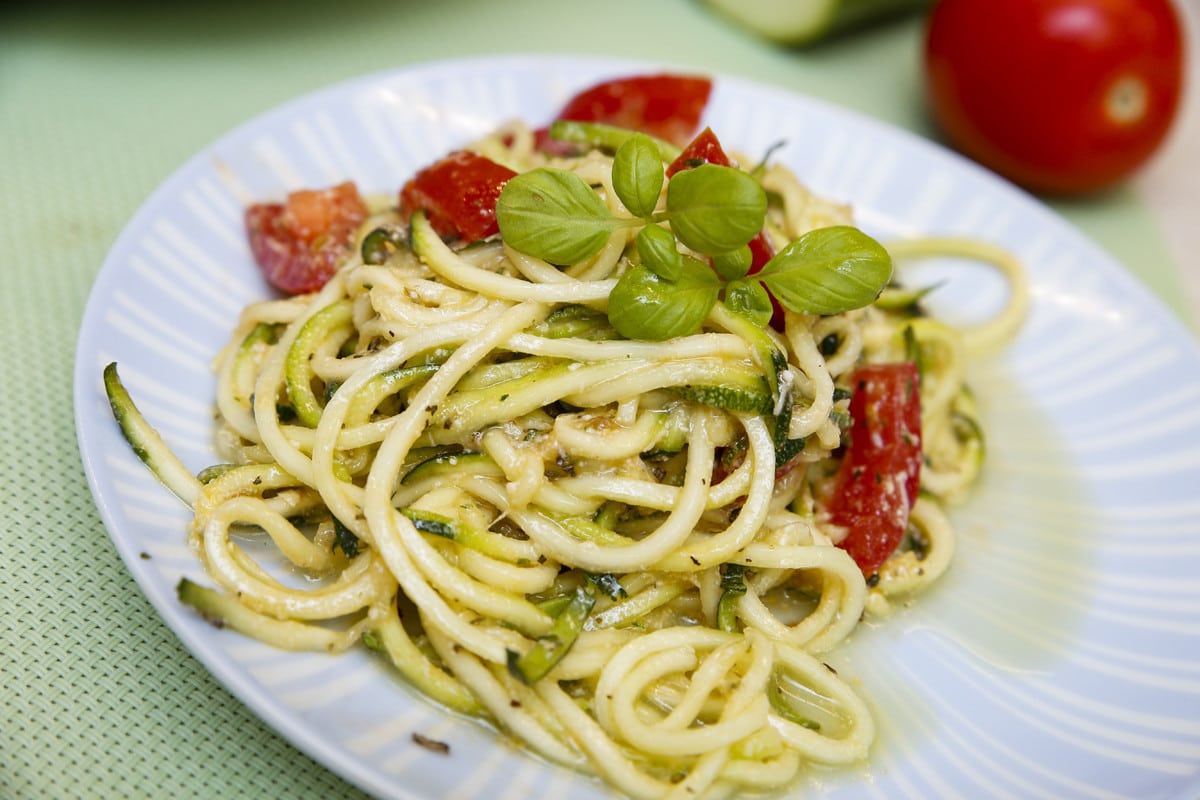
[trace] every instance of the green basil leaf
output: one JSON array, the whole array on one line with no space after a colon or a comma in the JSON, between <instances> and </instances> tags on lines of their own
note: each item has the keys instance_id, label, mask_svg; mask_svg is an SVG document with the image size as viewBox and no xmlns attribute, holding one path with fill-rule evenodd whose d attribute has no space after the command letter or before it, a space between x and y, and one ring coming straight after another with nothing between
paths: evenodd
<instances>
[{"instance_id":1,"label":"green basil leaf","mask_svg":"<svg viewBox=\"0 0 1200 800\"><path fill-rule=\"evenodd\" d=\"M663 279L670 281L677 280L682 270L683 255L677 250L675 237L664 228L651 224L643 228L639 233L636 240L637 250L642 264Z\"/></svg>"},{"instance_id":2,"label":"green basil leaf","mask_svg":"<svg viewBox=\"0 0 1200 800\"><path fill-rule=\"evenodd\" d=\"M888 283L892 273L892 260L886 249L877 241L856 228L848 226L834 226L812 230L790 243L771 259L755 277L787 308L795 312L826 315L839 313L869 305Z\"/></svg>"},{"instance_id":3,"label":"green basil leaf","mask_svg":"<svg viewBox=\"0 0 1200 800\"><path fill-rule=\"evenodd\" d=\"M620 146L615 155L612 170L612 178L614 190L622 202L631 213L639 217L647 217L653 214L659 198L665 178L663 164L656 147L648 135L636 133Z\"/></svg>"},{"instance_id":4,"label":"green basil leaf","mask_svg":"<svg viewBox=\"0 0 1200 800\"><path fill-rule=\"evenodd\" d=\"M496 215L501 234L505 242L520 252L560 265L577 263L593 256L604 246L613 230L621 223L613 217L602 200L584 180L573 173L551 168L539 168L513 177L506 183L497 201Z\"/></svg>"},{"instance_id":5,"label":"green basil leaf","mask_svg":"<svg viewBox=\"0 0 1200 800\"><path fill-rule=\"evenodd\" d=\"M731 311L744 317L749 320L757 326L764 327L769 324L773 314L773 309L768 292L761 284L753 280L739 280L730 281L726 287L725 304Z\"/></svg>"},{"instance_id":6,"label":"green basil leaf","mask_svg":"<svg viewBox=\"0 0 1200 800\"><path fill-rule=\"evenodd\" d=\"M711 164L703 165L676 173L668 183L667 200L668 219L675 235L688 247L700 253L711 255L735 250L745 245L762 229L767 206L766 194L759 183L745 173L733 168Z\"/></svg>"},{"instance_id":7,"label":"green basil leaf","mask_svg":"<svg viewBox=\"0 0 1200 800\"><path fill-rule=\"evenodd\" d=\"M679 278L674 281L663 280L644 266L635 266L623 274L610 294L608 309L609 320L620 334L630 339L662 340L694 333L702 324L717 301L721 282L706 264L692 257L684 256Z\"/></svg>"},{"instance_id":8,"label":"green basil leaf","mask_svg":"<svg viewBox=\"0 0 1200 800\"><path fill-rule=\"evenodd\" d=\"M725 280L735 280L746 275L752 265L753 257L750 249L747 245L735 250L724 253L719 253L712 256L713 267Z\"/></svg>"}]
</instances>

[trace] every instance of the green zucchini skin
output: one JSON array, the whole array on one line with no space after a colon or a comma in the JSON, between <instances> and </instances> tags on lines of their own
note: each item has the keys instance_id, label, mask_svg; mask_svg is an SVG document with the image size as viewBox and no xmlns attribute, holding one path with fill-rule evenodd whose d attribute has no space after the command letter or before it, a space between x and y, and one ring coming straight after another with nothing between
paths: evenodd
<instances>
[{"instance_id":1,"label":"green zucchini skin","mask_svg":"<svg viewBox=\"0 0 1200 800\"><path fill-rule=\"evenodd\" d=\"M134 453L168 489L190 506L194 506L201 489L201 483L171 451L155 428L149 424L130 396L119 376L117 362L112 362L103 369L103 382L112 413L125 439Z\"/></svg>"},{"instance_id":2,"label":"green zucchini skin","mask_svg":"<svg viewBox=\"0 0 1200 800\"><path fill-rule=\"evenodd\" d=\"M470 451L454 452L435 455L419 463L406 473L401 480L402 485L412 484L424 480L436 478L447 478L452 476L479 475L495 478L502 478L504 474L498 465L485 453Z\"/></svg>"},{"instance_id":3,"label":"green zucchini skin","mask_svg":"<svg viewBox=\"0 0 1200 800\"><path fill-rule=\"evenodd\" d=\"M309 428L315 428L319 425L323 407L311 388L313 374L310 360L313 352L320 343L340 329L350 328L352 320L352 303L348 300L341 300L316 313L304 324L288 352L285 364L286 384L287 393L299 421Z\"/></svg>"},{"instance_id":4,"label":"green zucchini skin","mask_svg":"<svg viewBox=\"0 0 1200 800\"><path fill-rule=\"evenodd\" d=\"M227 627L281 649L300 651L332 652L341 648L342 636L336 632L319 626L293 621L275 619L251 610L235 598L216 590L183 578L177 584L176 593L180 602L193 608L211 623L219 627Z\"/></svg>"},{"instance_id":5,"label":"green zucchini skin","mask_svg":"<svg viewBox=\"0 0 1200 800\"><path fill-rule=\"evenodd\" d=\"M566 654L579 636L595 602L595 597L582 588L573 593L565 607L557 616L553 627L547 635L538 638L533 647L522 655L511 650L507 651L507 665L510 673L524 684L531 685L542 679Z\"/></svg>"},{"instance_id":6,"label":"green zucchini skin","mask_svg":"<svg viewBox=\"0 0 1200 800\"><path fill-rule=\"evenodd\" d=\"M917 12L930 5L931 0L708 0L708 5L714 10L736 24L764 38L782 45L806 46L890 19Z\"/></svg>"},{"instance_id":7,"label":"green zucchini skin","mask_svg":"<svg viewBox=\"0 0 1200 800\"><path fill-rule=\"evenodd\" d=\"M765 390L765 381L760 389L747 386L719 385L694 385L679 387L674 391L686 400L731 411L770 415L774 405L769 393Z\"/></svg>"}]
</instances>

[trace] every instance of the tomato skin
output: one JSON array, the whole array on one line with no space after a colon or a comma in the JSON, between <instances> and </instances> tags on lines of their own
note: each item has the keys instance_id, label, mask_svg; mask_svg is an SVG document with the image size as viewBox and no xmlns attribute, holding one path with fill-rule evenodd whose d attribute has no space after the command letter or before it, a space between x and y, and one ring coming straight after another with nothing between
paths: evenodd
<instances>
[{"instance_id":1,"label":"tomato skin","mask_svg":"<svg viewBox=\"0 0 1200 800\"><path fill-rule=\"evenodd\" d=\"M1112 186L1147 161L1162 143L1178 111L1183 81L1184 41L1180 18L1169 0L940 0L929 15L924 55L928 97L933 115L951 144L975 160L1035 192L1064 195L1092 192Z\"/></svg>"},{"instance_id":2,"label":"tomato skin","mask_svg":"<svg viewBox=\"0 0 1200 800\"><path fill-rule=\"evenodd\" d=\"M557 119L587 122L597 122L643 132L671 142L681 147L692 138L710 96L712 85L710 78L662 73L620 78L601 82L575 95L560 112Z\"/></svg>"},{"instance_id":3,"label":"tomato skin","mask_svg":"<svg viewBox=\"0 0 1200 800\"><path fill-rule=\"evenodd\" d=\"M503 187L516 173L510 169L474 152L464 150L454 152L419 172L405 184L400 193L400 213L406 222L416 210L424 209L434 230L444 238L458 238L466 242L477 241L499 233L495 212L496 202Z\"/></svg>"},{"instance_id":4,"label":"tomato skin","mask_svg":"<svg viewBox=\"0 0 1200 800\"><path fill-rule=\"evenodd\" d=\"M277 288L290 294L302 294L319 290L335 272L349 250L357 229L366 217L367 209L354 183L349 181L327 189L298 191L290 193L285 203L259 203L246 208L244 219L252 254L267 280Z\"/></svg>"},{"instance_id":5,"label":"tomato skin","mask_svg":"<svg viewBox=\"0 0 1200 800\"><path fill-rule=\"evenodd\" d=\"M665 173L668 178L683 170L697 166L702 163L708 163L724 166L732 166L732 161L728 157L711 127L705 127L683 150L680 154L667 168Z\"/></svg>"},{"instance_id":6,"label":"tomato skin","mask_svg":"<svg viewBox=\"0 0 1200 800\"><path fill-rule=\"evenodd\" d=\"M831 522L849 531L839 545L848 552L866 575L872 575L901 543L907 526L909 513L918 493L921 462L921 431L918 369L912 362L859 366L851 376L852 393L849 410L853 421L848 444L830 495L825 504Z\"/></svg>"}]
</instances>

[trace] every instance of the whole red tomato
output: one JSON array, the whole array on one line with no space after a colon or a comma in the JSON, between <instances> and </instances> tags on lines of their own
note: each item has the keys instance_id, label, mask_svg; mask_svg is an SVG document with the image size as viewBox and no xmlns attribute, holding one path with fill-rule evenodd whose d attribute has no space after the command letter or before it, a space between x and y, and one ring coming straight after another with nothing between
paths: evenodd
<instances>
[{"instance_id":1,"label":"whole red tomato","mask_svg":"<svg viewBox=\"0 0 1200 800\"><path fill-rule=\"evenodd\" d=\"M1183 75L1184 48L1181 19L1169 0L940 0L930 12L925 47L925 70L931 110L952 145L970 157L1031 190L1051 194L1077 194L1109 187L1145 162L1161 144L1177 112Z\"/></svg>"}]
</instances>

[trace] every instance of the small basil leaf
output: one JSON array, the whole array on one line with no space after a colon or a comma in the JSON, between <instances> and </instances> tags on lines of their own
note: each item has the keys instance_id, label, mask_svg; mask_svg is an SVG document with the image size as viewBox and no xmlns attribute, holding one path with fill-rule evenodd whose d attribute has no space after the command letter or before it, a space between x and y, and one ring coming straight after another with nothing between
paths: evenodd
<instances>
[{"instance_id":1,"label":"small basil leaf","mask_svg":"<svg viewBox=\"0 0 1200 800\"><path fill-rule=\"evenodd\" d=\"M665 281L643 266L634 266L620 278L610 294L608 309L609 320L620 334L630 339L662 340L690 334L698 330L717 301L721 284L717 277L706 264L694 258L684 256L679 280Z\"/></svg>"},{"instance_id":2,"label":"small basil leaf","mask_svg":"<svg viewBox=\"0 0 1200 800\"><path fill-rule=\"evenodd\" d=\"M673 235L663 228L653 224L645 227L639 232L636 242L638 253L642 264L663 279L670 281L676 280L681 273L683 257L676 247L676 241Z\"/></svg>"},{"instance_id":3,"label":"small basil leaf","mask_svg":"<svg viewBox=\"0 0 1200 800\"><path fill-rule=\"evenodd\" d=\"M731 311L744 317L762 328L769 324L773 314L773 309L768 292L759 282L751 280L735 280L728 283L726 287L725 304Z\"/></svg>"},{"instance_id":4,"label":"small basil leaf","mask_svg":"<svg viewBox=\"0 0 1200 800\"><path fill-rule=\"evenodd\" d=\"M613 187L621 201L631 213L639 217L647 217L653 214L659 198L665 178L663 164L656 147L646 134L636 133L620 146L615 155L612 168Z\"/></svg>"},{"instance_id":5,"label":"small basil leaf","mask_svg":"<svg viewBox=\"0 0 1200 800\"><path fill-rule=\"evenodd\" d=\"M753 256L748 245L729 252L712 255L713 268L726 280L735 280L747 274L753 262Z\"/></svg>"},{"instance_id":6,"label":"small basil leaf","mask_svg":"<svg viewBox=\"0 0 1200 800\"><path fill-rule=\"evenodd\" d=\"M539 168L516 176L506 183L497 201L496 215L501 234L505 242L520 252L560 265L580 262L596 254L604 245L619 222L613 217L602 200L583 179L573 173L551 168Z\"/></svg>"},{"instance_id":7,"label":"small basil leaf","mask_svg":"<svg viewBox=\"0 0 1200 800\"><path fill-rule=\"evenodd\" d=\"M854 227L846 226L833 226L810 231L792 242L771 259L755 277L787 308L797 313L834 314L866 306L876 298L889 281L892 273L892 260L886 249L874 239Z\"/></svg>"},{"instance_id":8,"label":"small basil leaf","mask_svg":"<svg viewBox=\"0 0 1200 800\"><path fill-rule=\"evenodd\" d=\"M711 255L736 250L749 242L762 229L767 206L766 194L759 183L745 173L733 168L711 164L703 165L676 173L668 183L667 200L668 219L675 235L688 247L700 253Z\"/></svg>"}]
</instances>

